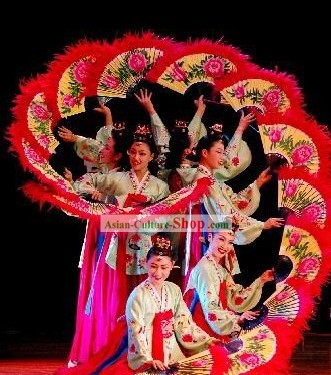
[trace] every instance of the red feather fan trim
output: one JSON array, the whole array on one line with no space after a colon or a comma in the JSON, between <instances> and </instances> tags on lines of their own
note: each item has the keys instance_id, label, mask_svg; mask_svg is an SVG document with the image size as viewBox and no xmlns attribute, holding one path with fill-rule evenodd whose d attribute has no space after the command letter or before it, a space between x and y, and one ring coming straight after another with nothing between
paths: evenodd
<instances>
[{"instance_id":1,"label":"red feather fan trim","mask_svg":"<svg viewBox=\"0 0 331 375\"><path fill-rule=\"evenodd\" d=\"M81 98L94 95L92 92L90 92L86 83L90 74L91 74L95 64L111 47L107 42L89 42L85 40L82 40L72 46L66 47L65 51L61 54L54 55L54 59L48 66L48 72L43 77L41 83L49 105L53 113L54 119L58 120L62 117L59 111L57 100L59 82L65 70L71 66L74 62L90 56L91 66L88 71L85 72L86 76L84 78L83 87L83 91L80 96Z\"/></svg>"},{"instance_id":2,"label":"red feather fan trim","mask_svg":"<svg viewBox=\"0 0 331 375\"><path fill-rule=\"evenodd\" d=\"M300 130L308 136L314 143L318 151L318 155L320 164L318 174L323 176L327 175L330 176L331 170L331 161L330 157L331 141L331 134L327 127L328 126L318 124L313 118L303 115L301 110L297 111L291 109L283 115L278 113L262 115L257 111L255 112L258 125L265 125L269 126L282 124L289 125Z\"/></svg>"},{"instance_id":3,"label":"red feather fan trim","mask_svg":"<svg viewBox=\"0 0 331 375\"><path fill-rule=\"evenodd\" d=\"M26 139L39 154L46 159L49 159L50 155L50 152L39 144L34 136L30 130L28 126L28 112L30 104L37 94L44 94L40 83L40 77L37 79L33 79L20 83L20 87L21 93L15 97L15 104L12 111L14 118L15 125L13 124L9 130L10 136L13 140L13 142L17 142L14 138L18 137L18 141L20 141L22 137ZM53 128L55 125L51 112L49 112L49 120L52 121L51 127ZM15 126L17 129L13 130L11 129Z\"/></svg>"},{"instance_id":4,"label":"red feather fan trim","mask_svg":"<svg viewBox=\"0 0 331 375\"><path fill-rule=\"evenodd\" d=\"M231 61L236 67L239 72L253 67L253 64L249 62L248 56L241 54L238 49L220 42L213 42L203 39L192 42L193 43L178 44L177 48L163 56L145 77L153 82L157 81L167 67L174 63L179 59L185 56L203 53L215 55L218 55Z\"/></svg>"},{"instance_id":5,"label":"red feather fan trim","mask_svg":"<svg viewBox=\"0 0 331 375\"><path fill-rule=\"evenodd\" d=\"M86 82L87 90L92 95L97 95L97 90L100 78L104 70L109 63L119 55L126 52L139 48L153 48L161 50L164 56L170 55L175 48L176 50L176 43L167 38L160 38L148 31L140 36L137 34L126 34L123 38L115 40L111 47L104 50L101 56L99 56L93 69Z\"/></svg>"},{"instance_id":6,"label":"red feather fan trim","mask_svg":"<svg viewBox=\"0 0 331 375\"><path fill-rule=\"evenodd\" d=\"M244 72L233 73L226 75L223 79L218 81L215 90L220 91L227 87L231 86L241 81L245 80L254 79L258 79L268 81L279 87L285 94L288 99L290 103L290 108L294 108L298 111L302 111L302 115L304 115L304 112L302 108L303 104L304 104L302 92L300 90L294 77L284 73L280 73L276 72L253 67L254 68L249 69Z\"/></svg>"}]
</instances>

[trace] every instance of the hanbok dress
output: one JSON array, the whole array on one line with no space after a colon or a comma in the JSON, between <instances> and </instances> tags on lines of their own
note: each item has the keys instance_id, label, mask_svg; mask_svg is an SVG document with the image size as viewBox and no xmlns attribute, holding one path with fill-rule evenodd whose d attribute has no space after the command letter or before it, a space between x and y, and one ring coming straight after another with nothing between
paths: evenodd
<instances>
[{"instance_id":1,"label":"hanbok dress","mask_svg":"<svg viewBox=\"0 0 331 375\"><path fill-rule=\"evenodd\" d=\"M89 220L81 260L82 267L76 322L76 329L69 359L72 364L85 362L104 345L108 342L110 333L114 330L117 319L124 314L126 300L132 289L142 281L146 276L145 259L147 252L151 246L150 234L142 233L107 232L100 236L100 220ZM88 175L75 182L75 190L81 194L90 193L96 189L109 197L110 196L119 207L131 207L148 203L153 203L167 196L169 192L167 184L147 172L141 181L139 182L133 170L125 172L112 172L108 174L97 173Z\"/></svg>"},{"instance_id":2,"label":"hanbok dress","mask_svg":"<svg viewBox=\"0 0 331 375\"><path fill-rule=\"evenodd\" d=\"M259 205L260 199L260 193L255 181L240 192L235 193L232 188L219 179L215 178L213 173L203 166L199 164L194 177L195 181L207 176L213 181L209 189L208 194L204 194L199 203L192 206L189 210L188 220L194 220L204 222L202 230L189 224L186 234L185 249L182 264L181 263L183 277L182 284L182 289L185 290L190 272L205 253L208 247L206 241L208 233L215 231L219 223L232 223L239 227L235 237L235 243L241 245L247 244L253 241L261 234L264 223L249 216L253 214ZM235 253L233 255L234 273L240 273L239 267ZM224 222L226 216L228 220Z\"/></svg>"},{"instance_id":3,"label":"hanbok dress","mask_svg":"<svg viewBox=\"0 0 331 375\"><path fill-rule=\"evenodd\" d=\"M160 295L148 279L138 285L129 296L126 306L126 327L119 325L116 333L124 335L121 341L116 336L112 339L117 343L113 346L111 340L109 344L110 350L102 350L87 363L74 369L64 372L65 374L94 375L164 374L169 372L156 371L151 368L150 361L158 359L171 368L171 374L177 374L182 362L185 361L185 372L192 374L200 374L203 369L203 374L223 374L229 367L227 352L222 346L217 345L209 348L209 345L213 338L196 325L188 308L183 299L181 290L177 285L169 281L165 281Z\"/></svg>"},{"instance_id":4,"label":"hanbok dress","mask_svg":"<svg viewBox=\"0 0 331 375\"><path fill-rule=\"evenodd\" d=\"M238 334L241 328L237 322L239 317L239 313L250 310L257 305L261 297L263 285L259 277L246 288L239 284L236 284L233 279L230 261L226 261L227 253L220 263L216 262L213 256L208 254L204 255L191 272L185 294L185 299L192 307L192 313L196 322L207 332L226 341ZM195 292L198 299L194 302L193 292Z\"/></svg>"}]
</instances>

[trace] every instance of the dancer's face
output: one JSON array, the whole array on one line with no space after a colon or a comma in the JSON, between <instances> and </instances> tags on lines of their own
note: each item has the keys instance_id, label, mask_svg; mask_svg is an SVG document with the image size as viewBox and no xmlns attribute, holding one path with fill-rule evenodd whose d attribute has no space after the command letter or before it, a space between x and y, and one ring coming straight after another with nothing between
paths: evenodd
<instances>
[{"instance_id":1,"label":"dancer's face","mask_svg":"<svg viewBox=\"0 0 331 375\"><path fill-rule=\"evenodd\" d=\"M144 171L148 169L148 164L153 158L154 154L152 153L148 144L143 142L134 142L128 151L129 158L130 164L132 168L135 172L142 171Z\"/></svg>"},{"instance_id":2,"label":"dancer's face","mask_svg":"<svg viewBox=\"0 0 331 375\"><path fill-rule=\"evenodd\" d=\"M217 259L219 259L223 257L230 251L234 249L233 243L234 239L234 233L231 231L220 231L214 235L209 247L209 253L212 255Z\"/></svg>"},{"instance_id":3,"label":"dancer's face","mask_svg":"<svg viewBox=\"0 0 331 375\"><path fill-rule=\"evenodd\" d=\"M173 267L174 263L169 256L152 255L147 262L148 278L152 285L156 287L161 287L164 281L168 278Z\"/></svg>"},{"instance_id":4,"label":"dancer's face","mask_svg":"<svg viewBox=\"0 0 331 375\"><path fill-rule=\"evenodd\" d=\"M109 138L108 138L107 142L103 148L101 149L99 157L99 162L103 164L108 164L113 162L116 161L115 147L115 142L113 138L111 137Z\"/></svg>"},{"instance_id":5,"label":"dancer's face","mask_svg":"<svg viewBox=\"0 0 331 375\"><path fill-rule=\"evenodd\" d=\"M212 146L207 151L206 149L202 150L202 157L204 161L204 165L208 167L210 168L208 169L217 169L223 164L224 160L224 145L222 141L215 141Z\"/></svg>"}]
</instances>

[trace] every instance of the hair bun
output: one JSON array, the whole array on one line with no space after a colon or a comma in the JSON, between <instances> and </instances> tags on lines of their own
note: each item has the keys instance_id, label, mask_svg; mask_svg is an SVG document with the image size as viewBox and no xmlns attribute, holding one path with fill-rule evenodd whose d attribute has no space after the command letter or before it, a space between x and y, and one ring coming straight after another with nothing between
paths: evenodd
<instances>
[{"instance_id":1,"label":"hair bun","mask_svg":"<svg viewBox=\"0 0 331 375\"><path fill-rule=\"evenodd\" d=\"M166 237L159 234L152 236L153 248L153 254L163 256L167 256L172 257L172 247L171 240L167 237Z\"/></svg>"}]
</instances>

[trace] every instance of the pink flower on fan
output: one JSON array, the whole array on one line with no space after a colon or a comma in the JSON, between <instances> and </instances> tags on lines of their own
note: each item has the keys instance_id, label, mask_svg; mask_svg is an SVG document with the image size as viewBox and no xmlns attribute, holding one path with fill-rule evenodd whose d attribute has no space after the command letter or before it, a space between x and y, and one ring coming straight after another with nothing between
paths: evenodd
<instances>
[{"instance_id":1,"label":"pink flower on fan","mask_svg":"<svg viewBox=\"0 0 331 375\"><path fill-rule=\"evenodd\" d=\"M187 78L186 72L177 64L175 63L173 66L172 72L170 74L172 78L176 81L180 82L181 81L185 81Z\"/></svg>"},{"instance_id":2,"label":"pink flower on fan","mask_svg":"<svg viewBox=\"0 0 331 375\"><path fill-rule=\"evenodd\" d=\"M56 185L60 188L64 190L68 191L68 184L66 180L62 178L60 179L58 179Z\"/></svg>"},{"instance_id":3,"label":"pink flower on fan","mask_svg":"<svg viewBox=\"0 0 331 375\"><path fill-rule=\"evenodd\" d=\"M208 365L208 362L205 360L202 359L192 362L192 366L194 367L198 367L203 368Z\"/></svg>"},{"instance_id":4,"label":"pink flower on fan","mask_svg":"<svg viewBox=\"0 0 331 375\"><path fill-rule=\"evenodd\" d=\"M278 301L282 301L288 298L290 295L288 291L284 291L279 293L275 296L275 300Z\"/></svg>"},{"instance_id":5,"label":"pink flower on fan","mask_svg":"<svg viewBox=\"0 0 331 375\"><path fill-rule=\"evenodd\" d=\"M29 148L25 150L27 157L31 160L36 163L43 164L47 161L43 158L43 157L36 153L33 149Z\"/></svg>"},{"instance_id":6,"label":"pink flower on fan","mask_svg":"<svg viewBox=\"0 0 331 375\"><path fill-rule=\"evenodd\" d=\"M35 117L41 121L45 121L51 118L51 112L48 111L46 106L39 104L34 104L32 108L33 114Z\"/></svg>"},{"instance_id":7,"label":"pink flower on fan","mask_svg":"<svg viewBox=\"0 0 331 375\"><path fill-rule=\"evenodd\" d=\"M234 89L234 94L237 99L239 99L239 100L244 98L245 96L245 88L242 84L238 84Z\"/></svg>"},{"instance_id":8,"label":"pink flower on fan","mask_svg":"<svg viewBox=\"0 0 331 375\"><path fill-rule=\"evenodd\" d=\"M218 78L222 77L224 74L224 63L222 59L218 57L214 57L216 58L211 58L206 61L203 67L204 71L205 71L206 75L211 77Z\"/></svg>"},{"instance_id":9,"label":"pink flower on fan","mask_svg":"<svg viewBox=\"0 0 331 375\"><path fill-rule=\"evenodd\" d=\"M75 106L76 104L76 99L70 94L65 94L62 99L62 102L63 106L67 108L71 108Z\"/></svg>"},{"instance_id":10,"label":"pink flower on fan","mask_svg":"<svg viewBox=\"0 0 331 375\"><path fill-rule=\"evenodd\" d=\"M50 140L48 136L43 134L43 135L38 136L38 141L42 146L46 148L46 146L47 148L50 142Z\"/></svg>"},{"instance_id":11,"label":"pink flower on fan","mask_svg":"<svg viewBox=\"0 0 331 375\"><path fill-rule=\"evenodd\" d=\"M262 100L262 105L267 109L276 108L280 105L282 97L281 98L281 93L280 89L270 89L263 95Z\"/></svg>"},{"instance_id":12,"label":"pink flower on fan","mask_svg":"<svg viewBox=\"0 0 331 375\"><path fill-rule=\"evenodd\" d=\"M296 192L298 187L298 183L295 181L289 181L286 186L285 191L285 197L288 198L292 197L294 196Z\"/></svg>"},{"instance_id":13,"label":"pink flower on fan","mask_svg":"<svg viewBox=\"0 0 331 375\"><path fill-rule=\"evenodd\" d=\"M76 65L73 70L73 75L75 80L79 83L83 83L87 77L88 71L91 67L91 63L88 61L79 61Z\"/></svg>"},{"instance_id":14,"label":"pink flower on fan","mask_svg":"<svg viewBox=\"0 0 331 375\"><path fill-rule=\"evenodd\" d=\"M290 246L296 246L298 242L299 242L301 238L301 234L297 232L292 232L289 237L289 242Z\"/></svg>"},{"instance_id":15,"label":"pink flower on fan","mask_svg":"<svg viewBox=\"0 0 331 375\"><path fill-rule=\"evenodd\" d=\"M261 364L261 359L257 354L253 353L244 353L239 356L239 360L245 364L251 366L257 366Z\"/></svg>"},{"instance_id":16,"label":"pink flower on fan","mask_svg":"<svg viewBox=\"0 0 331 375\"><path fill-rule=\"evenodd\" d=\"M106 86L112 89L114 89L118 87L120 83L120 80L118 78L108 74L108 75L105 76L102 83Z\"/></svg>"},{"instance_id":17,"label":"pink flower on fan","mask_svg":"<svg viewBox=\"0 0 331 375\"><path fill-rule=\"evenodd\" d=\"M147 60L144 54L140 52L138 53L133 53L128 59L128 65L130 69L138 73L142 72L147 66Z\"/></svg>"},{"instance_id":18,"label":"pink flower on fan","mask_svg":"<svg viewBox=\"0 0 331 375\"><path fill-rule=\"evenodd\" d=\"M314 257L305 257L300 263L297 268L297 272L302 275L306 275L309 273L313 272L318 268L319 264L318 260Z\"/></svg>"},{"instance_id":19,"label":"pink flower on fan","mask_svg":"<svg viewBox=\"0 0 331 375\"><path fill-rule=\"evenodd\" d=\"M319 218L323 211L322 207L319 205L314 203L305 207L301 212L302 218L303 218L308 221L314 222Z\"/></svg>"},{"instance_id":20,"label":"pink flower on fan","mask_svg":"<svg viewBox=\"0 0 331 375\"><path fill-rule=\"evenodd\" d=\"M257 340L264 340L268 337L266 333L265 332L261 332L257 334L254 338Z\"/></svg>"},{"instance_id":21,"label":"pink flower on fan","mask_svg":"<svg viewBox=\"0 0 331 375\"><path fill-rule=\"evenodd\" d=\"M88 210L90 206L90 202L85 201L84 199L81 199L77 202L73 202L72 205L77 208L81 210L88 211Z\"/></svg>"},{"instance_id":22,"label":"pink flower on fan","mask_svg":"<svg viewBox=\"0 0 331 375\"><path fill-rule=\"evenodd\" d=\"M305 165L311 158L313 154L313 150L312 146L305 144L303 145L298 146L293 150L292 155L292 160L294 165Z\"/></svg>"},{"instance_id":23,"label":"pink flower on fan","mask_svg":"<svg viewBox=\"0 0 331 375\"><path fill-rule=\"evenodd\" d=\"M272 143L276 143L280 141L282 136L282 130L280 129L271 128L269 134L269 138Z\"/></svg>"}]
</instances>

